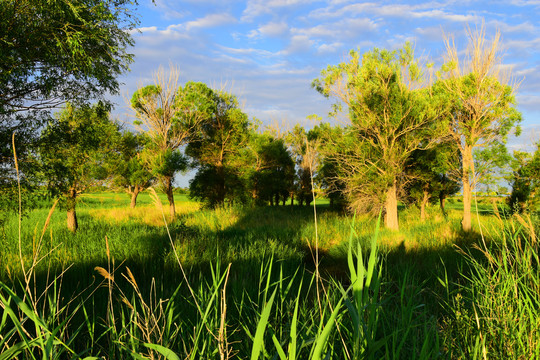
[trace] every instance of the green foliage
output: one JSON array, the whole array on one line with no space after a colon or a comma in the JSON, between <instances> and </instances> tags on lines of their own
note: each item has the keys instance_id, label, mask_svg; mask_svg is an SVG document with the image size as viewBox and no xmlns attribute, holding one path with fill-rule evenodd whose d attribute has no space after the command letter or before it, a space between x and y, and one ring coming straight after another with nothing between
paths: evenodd
<instances>
[{"instance_id":1,"label":"green foliage","mask_svg":"<svg viewBox=\"0 0 540 360\"><path fill-rule=\"evenodd\" d=\"M126 51L133 43L130 32L138 23L133 13L133 2L128 0L112 1L63 0L59 1L29 0L5 0L0 8L0 18L4 19L0 25L0 60L2 92L0 99L0 117L11 112L24 111L31 109L47 109L68 101L86 101L91 98L99 97L106 91L114 93L118 91L119 85L116 77L128 70L128 66L134 57Z\"/></svg>"},{"instance_id":2,"label":"green foliage","mask_svg":"<svg viewBox=\"0 0 540 360\"><path fill-rule=\"evenodd\" d=\"M0 210L4 212L18 207L18 200L10 195L17 193L17 185L11 140L14 131L20 172L19 176L26 195L32 193L37 182L35 177L36 165L31 159L40 131L47 122L51 121L50 109L58 107L66 102L85 103L92 99L101 98L105 92L117 93L119 88L117 76L127 71L134 55L128 53L128 48L133 45L131 32L138 24L133 12L136 1L126 0L113 1L75 0L47 1L43 0L3 0L0 7L0 122ZM25 210L31 208L35 202L31 196L23 196Z\"/></svg>"},{"instance_id":3,"label":"green foliage","mask_svg":"<svg viewBox=\"0 0 540 360\"><path fill-rule=\"evenodd\" d=\"M246 169L246 173L242 175L246 180L248 184L248 190L251 195L251 200L258 204L274 204L278 205L280 200L285 201L294 190L294 182L295 174L294 163L283 139L276 139L271 135L267 133L260 134L256 133L252 133L250 137L248 149L243 153Z\"/></svg>"},{"instance_id":4,"label":"green foliage","mask_svg":"<svg viewBox=\"0 0 540 360\"><path fill-rule=\"evenodd\" d=\"M138 187L142 190L151 184L153 177L149 170L145 167L144 160L144 146L145 140L143 136L127 131L122 134L116 149L115 157L111 156L110 165L113 171L113 185L126 189Z\"/></svg>"},{"instance_id":5,"label":"green foliage","mask_svg":"<svg viewBox=\"0 0 540 360\"><path fill-rule=\"evenodd\" d=\"M354 221L319 208L320 279L316 278L306 241L315 237L310 208L227 208L195 210L169 225L170 235L153 220L142 222L153 210L148 206L124 220L115 218L128 212L120 194L84 194L80 210L88 225L74 236L68 236L54 213L43 247L37 243L34 233L45 222L46 210L35 211L30 219L23 219L22 252L24 258L47 255L34 269L37 295L47 286L47 274L61 273L63 266L75 263L57 282L62 288L49 287L50 296L34 296L34 284L28 294L17 282L17 221L9 225L8 242L0 246L0 261L11 269L11 279L3 268L2 280L10 292L0 289L1 305L14 311L0 312L0 351L4 357L32 358L28 346L36 357L49 350L52 359L68 357L147 358L218 358L222 355L247 359L254 352L261 358L297 359L346 357L403 359L470 358L486 349L487 356L515 359L535 357L540 339L538 332L537 249L532 222L511 218L502 232L495 217L484 213L490 206L481 205L479 217L486 229L496 228L485 240L487 245L455 235L443 246L445 232L459 233L458 209L449 209L449 219L420 224L413 210L402 212L404 232L396 235L381 228L374 237L373 222L367 216ZM174 247L187 274L184 279L172 252ZM20 312L13 294L27 304L28 313ZM15 321L20 322L29 345L19 336ZM141 204L151 204L148 194L142 194ZM90 289L78 296L72 295L89 285ZM457 242L467 255L454 250ZM40 299L36 307L31 303L32 298ZM317 280L321 291L317 299Z\"/></svg>"},{"instance_id":6,"label":"green foliage","mask_svg":"<svg viewBox=\"0 0 540 360\"><path fill-rule=\"evenodd\" d=\"M538 244L533 223L518 217L516 222L505 223L499 232L500 240L492 243L484 244L480 247L481 257L475 256L472 250L466 250L464 254L469 270L465 282L457 284L452 288L446 281L441 282L447 287L445 307L448 314L443 327L443 332L448 334L445 338L445 345L449 350L449 358L478 358L485 357L501 359L516 359L535 358L540 355L540 331L538 324L540 313L540 296Z\"/></svg>"},{"instance_id":7,"label":"green foliage","mask_svg":"<svg viewBox=\"0 0 540 360\"><path fill-rule=\"evenodd\" d=\"M42 133L39 144L38 160L40 165L40 172L43 180L52 196L58 196L66 193L70 190L74 190L78 193L83 191L90 186L104 179L108 176L105 165L107 154L114 144L118 129L117 125L109 119L108 107L101 102L91 106L85 105L79 107L69 104L59 113L57 119L49 123Z\"/></svg>"},{"instance_id":8,"label":"green foliage","mask_svg":"<svg viewBox=\"0 0 540 360\"><path fill-rule=\"evenodd\" d=\"M241 195L245 192L243 183L240 179L241 174L239 153L248 141L249 133L249 124L248 117L239 109L237 100L234 95L224 92L217 92L200 83L187 83L184 89L185 93L182 102L182 109L189 114L194 106L203 114L202 120L195 128L194 133L190 136L189 143L186 149L186 154L193 159L193 166L198 167L198 172L190 183L190 194L193 198L203 202L211 207L222 205L226 201L242 201Z\"/></svg>"},{"instance_id":9,"label":"green foliage","mask_svg":"<svg viewBox=\"0 0 540 360\"><path fill-rule=\"evenodd\" d=\"M404 187L405 193L405 201L420 206L422 213L426 205L436 199L440 201L441 209L444 214L444 199L457 193L460 189L461 185L452 179L450 163L458 156L458 152L452 144L443 143L426 150L415 150L407 162L405 176L410 178Z\"/></svg>"},{"instance_id":10,"label":"green foliage","mask_svg":"<svg viewBox=\"0 0 540 360\"><path fill-rule=\"evenodd\" d=\"M398 178L404 171L405 164L411 153L418 148L429 147L429 143L437 138L437 123L433 121L436 115L436 106L428 91L424 89L414 90L414 85L422 82L422 70L415 59L411 44L406 44L401 50L393 51L375 49L362 55L355 51L351 51L349 61L329 67L321 72L321 77L313 82L313 86L325 96L335 97L338 101L335 106L334 116L341 108L342 104L346 105L351 124L344 129L344 138L333 141L335 152L332 157L339 168L338 172L342 177L351 206L359 210L366 210L366 206L381 207L388 196L387 192L395 190ZM388 208L386 212L398 210Z\"/></svg>"},{"instance_id":11,"label":"green foliage","mask_svg":"<svg viewBox=\"0 0 540 360\"><path fill-rule=\"evenodd\" d=\"M508 202L511 212L522 213L525 211L535 211L534 205L537 203L537 198L538 188L540 184L540 145L537 143L537 149L534 154L518 151L514 151L514 158L512 162L513 173L511 182L512 190Z\"/></svg>"}]
</instances>

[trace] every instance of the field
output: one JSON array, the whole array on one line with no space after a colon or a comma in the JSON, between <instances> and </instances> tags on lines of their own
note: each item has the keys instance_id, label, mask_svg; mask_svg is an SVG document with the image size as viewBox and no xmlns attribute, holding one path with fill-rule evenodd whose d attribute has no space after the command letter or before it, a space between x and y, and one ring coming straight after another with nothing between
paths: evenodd
<instances>
[{"instance_id":1,"label":"field","mask_svg":"<svg viewBox=\"0 0 540 360\"><path fill-rule=\"evenodd\" d=\"M318 201L316 223L313 208L284 206L253 208L229 207L206 211L183 195L176 195L178 219L171 223L158 203L147 192L140 195L137 207L131 210L126 194L107 192L82 195L78 208L80 230L74 235L65 228L65 211L55 208L45 228L51 204L46 202L22 219L20 229L16 214L3 225L0 241L1 304L6 310L0 320L0 359L21 358L111 358L222 359L228 358L309 359L455 359L527 359L540 357L540 279L535 222L528 217L506 217L501 199L480 199L477 205L473 233L463 234L460 229L460 198L449 199L446 218L435 204L428 209L428 221L420 222L417 208L400 209L400 233L377 229L377 220L365 215L353 217L331 211L324 199Z\"/></svg>"}]
</instances>

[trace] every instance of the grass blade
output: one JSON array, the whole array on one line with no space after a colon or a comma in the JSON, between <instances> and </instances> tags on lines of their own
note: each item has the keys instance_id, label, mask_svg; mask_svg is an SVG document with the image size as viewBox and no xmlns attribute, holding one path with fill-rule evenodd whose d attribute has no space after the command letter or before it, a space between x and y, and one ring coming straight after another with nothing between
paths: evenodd
<instances>
[{"instance_id":1,"label":"grass blade","mask_svg":"<svg viewBox=\"0 0 540 360\"><path fill-rule=\"evenodd\" d=\"M253 346L251 354L251 360L258 360L259 356L263 350L264 346L264 333L268 324L268 321L273 303L277 290L276 288L265 306L261 314L261 317L258 324L255 335L254 340Z\"/></svg>"}]
</instances>

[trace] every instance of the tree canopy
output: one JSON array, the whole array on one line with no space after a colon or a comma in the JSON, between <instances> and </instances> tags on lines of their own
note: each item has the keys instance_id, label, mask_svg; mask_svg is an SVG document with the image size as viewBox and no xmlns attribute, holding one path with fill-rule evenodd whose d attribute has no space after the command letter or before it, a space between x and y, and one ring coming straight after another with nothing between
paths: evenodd
<instances>
[{"instance_id":1,"label":"tree canopy","mask_svg":"<svg viewBox=\"0 0 540 360\"><path fill-rule=\"evenodd\" d=\"M428 90L421 87L423 83L421 67L415 59L412 45L408 44L398 51L392 51L375 49L361 55L355 51L351 51L349 61L333 66L329 66L313 84L316 89L325 96L335 98L339 101L334 105L334 116L345 104L350 124L345 130L345 137L349 140L342 140L336 148L340 148L336 159L345 183L348 196L354 208L363 208L366 203L371 204L383 204L386 227L398 230L397 202L398 177L403 173L405 162L412 152L416 149L429 146L431 140L437 138L430 133L435 126L434 118L436 112Z\"/></svg>"},{"instance_id":2,"label":"tree canopy","mask_svg":"<svg viewBox=\"0 0 540 360\"><path fill-rule=\"evenodd\" d=\"M40 167L41 178L49 193L54 197L61 197L65 198L68 215L68 228L75 233L78 226L75 209L77 196L91 186L108 177L106 162L109 152L113 150L115 139L118 133L118 126L109 119L109 107L101 102L91 106L87 105L77 107L68 103L64 109L59 113L56 119L50 122L43 131L39 141L38 163Z\"/></svg>"},{"instance_id":3,"label":"tree canopy","mask_svg":"<svg viewBox=\"0 0 540 360\"><path fill-rule=\"evenodd\" d=\"M475 167L474 157L475 149L492 149L486 159L491 167L500 157L506 154L505 142L510 131L515 128L519 134L517 125L521 120L521 115L515 108L514 87L510 83L511 75L502 66L500 51L500 33L496 33L489 43L486 38L485 30L483 27L476 31L468 30L469 43L464 56L460 56L459 51L451 39L446 40L446 62L439 74L439 80L435 85L435 92L439 93L446 103L447 116L444 117L446 132L459 150L461 159L459 175L463 188L463 199L464 209L462 227L465 232L471 230L471 210L472 192L478 181L478 171Z\"/></svg>"},{"instance_id":4,"label":"tree canopy","mask_svg":"<svg viewBox=\"0 0 540 360\"><path fill-rule=\"evenodd\" d=\"M128 49L133 43L130 31L137 25L137 20L133 13L133 0L67 0L57 1L35 0L5 0L0 7L0 75L0 115L27 110L53 108L67 101L83 101L102 96L107 92L117 93L119 86L117 76L125 72L133 59L133 55L128 53Z\"/></svg>"}]
</instances>

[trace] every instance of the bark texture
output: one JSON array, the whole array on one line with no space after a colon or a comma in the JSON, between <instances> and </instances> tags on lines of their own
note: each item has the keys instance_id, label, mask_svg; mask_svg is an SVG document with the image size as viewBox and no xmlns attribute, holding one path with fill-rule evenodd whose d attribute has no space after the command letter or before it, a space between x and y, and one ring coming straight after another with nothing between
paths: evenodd
<instances>
[{"instance_id":1,"label":"bark texture","mask_svg":"<svg viewBox=\"0 0 540 360\"><path fill-rule=\"evenodd\" d=\"M78 224L76 212L76 198L77 194L75 189L70 189L67 195L67 226L69 230L73 233L75 233L76 232L78 228Z\"/></svg>"},{"instance_id":2,"label":"bark texture","mask_svg":"<svg viewBox=\"0 0 540 360\"><path fill-rule=\"evenodd\" d=\"M471 212L472 198L472 190L471 177L474 173L474 166L472 154L472 146L465 146L463 154L463 171L462 176L463 198L463 206L464 208L462 222L462 230L466 232L471 231L472 227L472 216Z\"/></svg>"},{"instance_id":3,"label":"bark texture","mask_svg":"<svg viewBox=\"0 0 540 360\"><path fill-rule=\"evenodd\" d=\"M135 208L136 206L138 194L139 194L140 190L139 186L136 185L133 189L130 194L131 194L131 202L130 204L131 208Z\"/></svg>"},{"instance_id":4,"label":"bark texture","mask_svg":"<svg viewBox=\"0 0 540 360\"><path fill-rule=\"evenodd\" d=\"M395 180L394 183L387 191L385 206L385 225L388 229L396 231L399 230L398 213L397 207L398 203L397 198L397 186Z\"/></svg>"}]
</instances>

